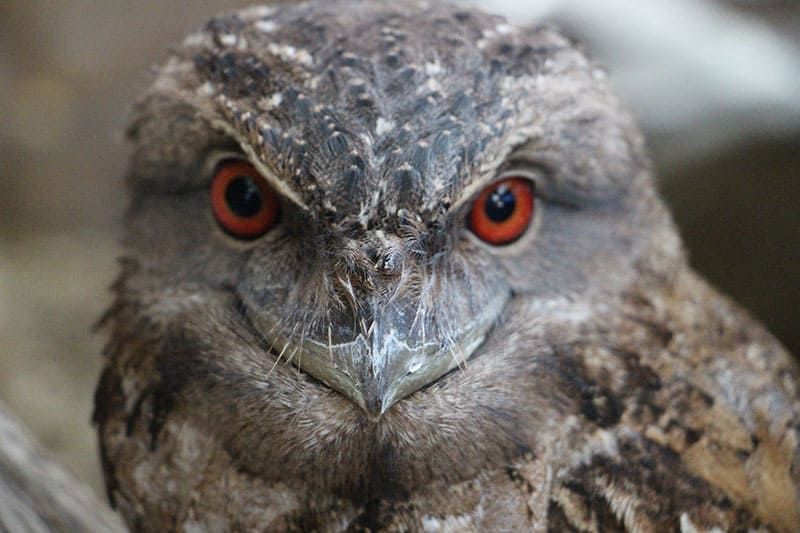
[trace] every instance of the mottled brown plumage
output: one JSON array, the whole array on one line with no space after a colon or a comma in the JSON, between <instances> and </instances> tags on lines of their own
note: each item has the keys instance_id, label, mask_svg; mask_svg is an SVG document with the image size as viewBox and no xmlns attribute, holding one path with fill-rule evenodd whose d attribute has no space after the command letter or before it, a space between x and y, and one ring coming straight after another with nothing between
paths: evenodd
<instances>
[{"instance_id":1,"label":"mottled brown plumage","mask_svg":"<svg viewBox=\"0 0 800 533\"><path fill-rule=\"evenodd\" d=\"M109 497L133 529L520 531L797 530L800 520L798 371L776 340L690 270L668 213L659 198L638 130L610 93L602 73L570 42L548 27L515 28L500 18L431 2L335 2L252 9L216 18L178 46L137 108L130 134L134 147L127 180L133 200L126 221L126 255L114 305L104 322L110 333L106 367L96 394L96 412ZM282 217L277 228L255 241L238 241L223 233L211 215L208 190L215 162L234 152L249 158L282 196ZM492 179L521 174L537 183L536 219L524 237L508 246L494 247L477 240L465 223L471 200Z\"/></svg>"}]
</instances>

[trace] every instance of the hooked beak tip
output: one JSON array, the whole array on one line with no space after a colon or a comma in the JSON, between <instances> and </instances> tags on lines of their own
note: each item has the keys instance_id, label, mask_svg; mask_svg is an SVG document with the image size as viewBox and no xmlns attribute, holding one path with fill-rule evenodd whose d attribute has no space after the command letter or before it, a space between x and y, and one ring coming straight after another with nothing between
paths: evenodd
<instances>
[{"instance_id":1,"label":"hooked beak tip","mask_svg":"<svg viewBox=\"0 0 800 533\"><path fill-rule=\"evenodd\" d=\"M366 393L362 398L361 406L370 421L377 422L382 416L395 402L380 392L374 393Z\"/></svg>"},{"instance_id":2,"label":"hooked beak tip","mask_svg":"<svg viewBox=\"0 0 800 533\"><path fill-rule=\"evenodd\" d=\"M373 422L377 422L381 418L384 413L382 406L382 402L379 400L365 404L364 408L366 415L369 420Z\"/></svg>"}]
</instances>

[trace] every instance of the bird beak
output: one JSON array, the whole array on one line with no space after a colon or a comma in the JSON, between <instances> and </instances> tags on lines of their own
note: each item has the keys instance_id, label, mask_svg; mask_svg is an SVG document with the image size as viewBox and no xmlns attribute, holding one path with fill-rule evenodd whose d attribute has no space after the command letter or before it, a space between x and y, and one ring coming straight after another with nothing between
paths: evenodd
<instances>
[{"instance_id":1,"label":"bird beak","mask_svg":"<svg viewBox=\"0 0 800 533\"><path fill-rule=\"evenodd\" d=\"M397 402L435 381L456 367L462 366L481 344L496 321L506 302L506 298L498 298L483 308L481 313L467 321L460 321L458 329L446 328L436 325L436 320L421 313L417 302L398 302L374 308L372 314L371 327L349 342L337 344L306 337L297 344L280 335L270 340L275 348L291 355L291 361L303 370L345 396L362 408L372 420L376 420ZM276 331L262 326L261 331Z\"/></svg>"}]
</instances>

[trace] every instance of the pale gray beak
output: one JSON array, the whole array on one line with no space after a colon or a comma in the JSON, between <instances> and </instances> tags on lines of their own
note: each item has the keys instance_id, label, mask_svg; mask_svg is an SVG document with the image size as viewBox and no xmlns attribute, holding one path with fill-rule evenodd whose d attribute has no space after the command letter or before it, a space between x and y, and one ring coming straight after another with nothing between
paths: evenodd
<instances>
[{"instance_id":1,"label":"pale gray beak","mask_svg":"<svg viewBox=\"0 0 800 533\"><path fill-rule=\"evenodd\" d=\"M455 325L452 318L443 323L434 316L427 316L416 302L395 302L374 308L369 328L350 342L335 344L318 339L306 338L293 342L281 334L275 335L268 339L276 350L291 355L291 361L303 370L356 403L373 419L377 419L397 402L435 381L456 367L465 365L468 359L482 343L504 307L507 297L496 297L483 308L478 316L460 317ZM265 324L258 328L264 331L271 331L270 327Z\"/></svg>"}]
</instances>

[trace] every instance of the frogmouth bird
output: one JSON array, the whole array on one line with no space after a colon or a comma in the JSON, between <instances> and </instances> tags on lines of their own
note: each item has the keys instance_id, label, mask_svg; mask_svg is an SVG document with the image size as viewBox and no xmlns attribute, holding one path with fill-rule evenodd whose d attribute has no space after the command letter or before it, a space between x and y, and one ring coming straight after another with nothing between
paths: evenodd
<instances>
[{"instance_id":1,"label":"frogmouth bird","mask_svg":"<svg viewBox=\"0 0 800 533\"><path fill-rule=\"evenodd\" d=\"M800 402L797 366L772 335L693 272L656 184L637 126L612 93L604 74L575 43L547 25L517 27L494 15L437 2L336 0L277 7L254 7L214 18L175 47L136 107L128 134L133 149L126 177L130 206L125 217L125 252L114 304L102 322L109 335L104 369L96 394L96 420L109 498L133 530L506 531L797 531L800 526Z\"/></svg>"}]
</instances>

